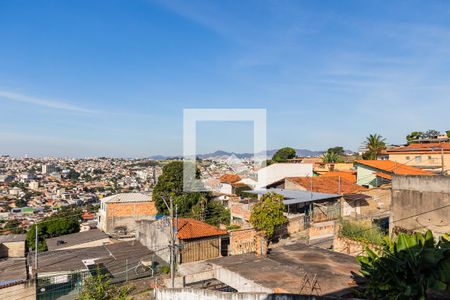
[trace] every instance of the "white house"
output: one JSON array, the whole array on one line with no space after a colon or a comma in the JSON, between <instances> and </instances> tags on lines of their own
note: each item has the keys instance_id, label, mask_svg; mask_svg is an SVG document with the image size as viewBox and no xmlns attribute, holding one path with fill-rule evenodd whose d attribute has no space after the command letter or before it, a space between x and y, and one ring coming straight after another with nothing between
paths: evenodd
<instances>
[{"instance_id":1,"label":"white house","mask_svg":"<svg viewBox=\"0 0 450 300\"><path fill-rule=\"evenodd\" d=\"M255 189L261 189L273 183L283 179L287 177L302 177L313 176L313 164L293 163L276 163L263 168L258 171L258 181Z\"/></svg>"}]
</instances>

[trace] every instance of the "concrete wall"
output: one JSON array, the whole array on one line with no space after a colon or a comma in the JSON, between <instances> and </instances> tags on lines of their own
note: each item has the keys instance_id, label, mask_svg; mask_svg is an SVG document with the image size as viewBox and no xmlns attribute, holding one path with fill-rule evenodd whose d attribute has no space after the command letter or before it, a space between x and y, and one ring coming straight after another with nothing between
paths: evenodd
<instances>
[{"instance_id":1,"label":"concrete wall","mask_svg":"<svg viewBox=\"0 0 450 300\"><path fill-rule=\"evenodd\" d=\"M9 257L25 257L25 244L24 240L19 242L7 242L0 244L0 258Z\"/></svg>"},{"instance_id":2,"label":"concrete wall","mask_svg":"<svg viewBox=\"0 0 450 300\"><path fill-rule=\"evenodd\" d=\"M357 184L363 186L367 186L371 188L378 186L378 183L376 179L376 175L373 174L376 172L381 172L378 170L364 165L356 164L357 174Z\"/></svg>"},{"instance_id":3,"label":"concrete wall","mask_svg":"<svg viewBox=\"0 0 450 300\"><path fill-rule=\"evenodd\" d=\"M390 153L388 159L402 164L406 164L420 168L435 169L442 171L442 164L441 155L440 151L436 151L438 152L425 154L411 153L407 154L403 153ZM444 153L444 170L447 171L450 169L450 153ZM422 158L417 162L415 158L419 156Z\"/></svg>"},{"instance_id":4,"label":"concrete wall","mask_svg":"<svg viewBox=\"0 0 450 300\"><path fill-rule=\"evenodd\" d=\"M150 250L155 251L158 256L163 260L167 262L171 261L170 260L170 252L167 247L170 242L170 221L166 218L156 221L152 221L144 220L137 222L136 235L136 239Z\"/></svg>"},{"instance_id":5,"label":"concrete wall","mask_svg":"<svg viewBox=\"0 0 450 300\"><path fill-rule=\"evenodd\" d=\"M291 294L279 294L257 293L233 293L199 289L182 288L178 289L156 289L154 292L154 300L190 300L194 299L203 300L299 300L303 299L307 300L326 299L322 297L316 296L307 296Z\"/></svg>"},{"instance_id":6,"label":"concrete wall","mask_svg":"<svg viewBox=\"0 0 450 300\"><path fill-rule=\"evenodd\" d=\"M34 280L29 280L24 283L8 286L9 287L0 288L0 299L17 300L27 300L36 299L36 291L35 284Z\"/></svg>"},{"instance_id":7,"label":"concrete wall","mask_svg":"<svg viewBox=\"0 0 450 300\"><path fill-rule=\"evenodd\" d=\"M427 229L431 229L436 236L450 231L450 176L394 176L392 182L392 204L390 225L390 232L395 227L399 227L411 231L423 231Z\"/></svg>"}]
</instances>

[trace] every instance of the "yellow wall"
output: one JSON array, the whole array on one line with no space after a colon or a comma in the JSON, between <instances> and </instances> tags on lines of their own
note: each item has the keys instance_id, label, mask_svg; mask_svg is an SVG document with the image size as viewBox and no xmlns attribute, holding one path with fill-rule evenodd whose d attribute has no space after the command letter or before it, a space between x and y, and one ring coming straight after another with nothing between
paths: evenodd
<instances>
[{"instance_id":1,"label":"yellow wall","mask_svg":"<svg viewBox=\"0 0 450 300\"><path fill-rule=\"evenodd\" d=\"M422 167L441 169L442 160L441 158L441 154L436 152L432 154L421 154L417 153L407 154L389 154L389 160L415 167ZM450 153L444 153L444 170L450 170ZM421 160L416 160L415 157L421 157Z\"/></svg>"}]
</instances>

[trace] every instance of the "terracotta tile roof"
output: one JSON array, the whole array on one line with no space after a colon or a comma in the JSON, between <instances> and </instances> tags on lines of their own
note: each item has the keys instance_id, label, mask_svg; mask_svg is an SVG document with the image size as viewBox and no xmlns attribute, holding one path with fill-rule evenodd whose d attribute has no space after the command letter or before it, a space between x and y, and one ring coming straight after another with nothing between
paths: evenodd
<instances>
[{"instance_id":1,"label":"terracotta tile roof","mask_svg":"<svg viewBox=\"0 0 450 300\"><path fill-rule=\"evenodd\" d=\"M447 143L418 143L410 144L406 146L394 147L386 149L384 152L388 154L399 153L407 152L411 153L436 152L440 152L442 148L445 152L450 151L450 143L446 142Z\"/></svg>"},{"instance_id":2,"label":"terracotta tile roof","mask_svg":"<svg viewBox=\"0 0 450 300\"><path fill-rule=\"evenodd\" d=\"M356 175L356 171L329 171L331 172L326 172L322 175L320 176L325 177L340 177L350 181L354 183L356 183L357 179Z\"/></svg>"},{"instance_id":3,"label":"terracotta tile roof","mask_svg":"<svg viewBox=\"0 0 450 300\"><path fill-rule=\"evenodd\" d=\"M197 220L189 218L178 218L178 224L177 228L178 232L177 237L182 240L214 236L223 235L227 234L227 231L219 229L219 228Z\"/></svg>"},{"instance_id":4,"label":"terracotta tile roof","mask_svg":"<svg viewBox=\"0 0 450 300\"><path fill-rule=\"evenodd\" d=\"M376 176L389 180L392 180L392 175L390 175L380 172L375 173Z\"/></svg>"},{"instance_id":5,"label":"terracotta tile roof","mask_svg":"<svg viewBox=\"0 0 450 300\"><path fill-rule=\"evenodd\" d=\"M220 177L220 182L223 183L233 183L241 180L241 177L239 175L233 174L225 174Z\"/></svg>"},{"instance_id":6,"label":"terracotta tile roof","mask_svg":"<svg viewBox=\"0 0 450 300\"><path fill-rule=\"evenodd\" d=\"M332 194L345 194L356 193L367 190L366 188L358 185L347 179L337 176L320 176L318 177L289 177L285 179L298 184L299 185L308 191L323 193Z\"/></svg>"},{"instance_id":7,"label":"terracotta tile roof","mask_svg":"<svg viewBox=\"0 0 450 300\"><path fill-rule=\"evenodd\" d=\"M393 174L400 175L434 175L434 173L427 171L414 167L388 160L356 160L355 163L368 166L379 170Z\"/></svg>"}]
</instances>

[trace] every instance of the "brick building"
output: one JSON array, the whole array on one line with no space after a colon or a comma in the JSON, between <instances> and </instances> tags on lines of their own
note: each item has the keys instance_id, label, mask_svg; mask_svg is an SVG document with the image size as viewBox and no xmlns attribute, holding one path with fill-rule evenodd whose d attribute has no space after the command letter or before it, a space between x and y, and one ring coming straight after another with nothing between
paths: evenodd
<instances>
[{"instance_id":1,"label":"brick building","mask_svg":"<svg viewBox=\"0 0 450 300\"><path fill-rule=\"evenodd\" d=\"M179 246L178 257L177 259L179 263L184 263L209 259L221 256L223 252L226 252L226 247L223 242L228 234L227 232L204 222L189 218L179 218L174 221L177 231L177 237L176 242ZM163 218L155 222L147 221L140 221L136 230L136 239L150 250L155 252L164 261L169 262L170 258L170 251L168 246L171 239L171 227L169 218Z\"/></svg>"},{"instance_id":2,"label":"brick building","mask_svg":"<svg viewBox=\"0 0 450 300\"><path fill-rule=\"evenodd\" d=\"M101 206L97 215L98 227L100 229L107 234L112 235L133 235L136 227L136 221L143 220L154 220L156 216L157 211L151 195L140 193L122 193L101 199Z\"/></svg>"}]
</instances>

